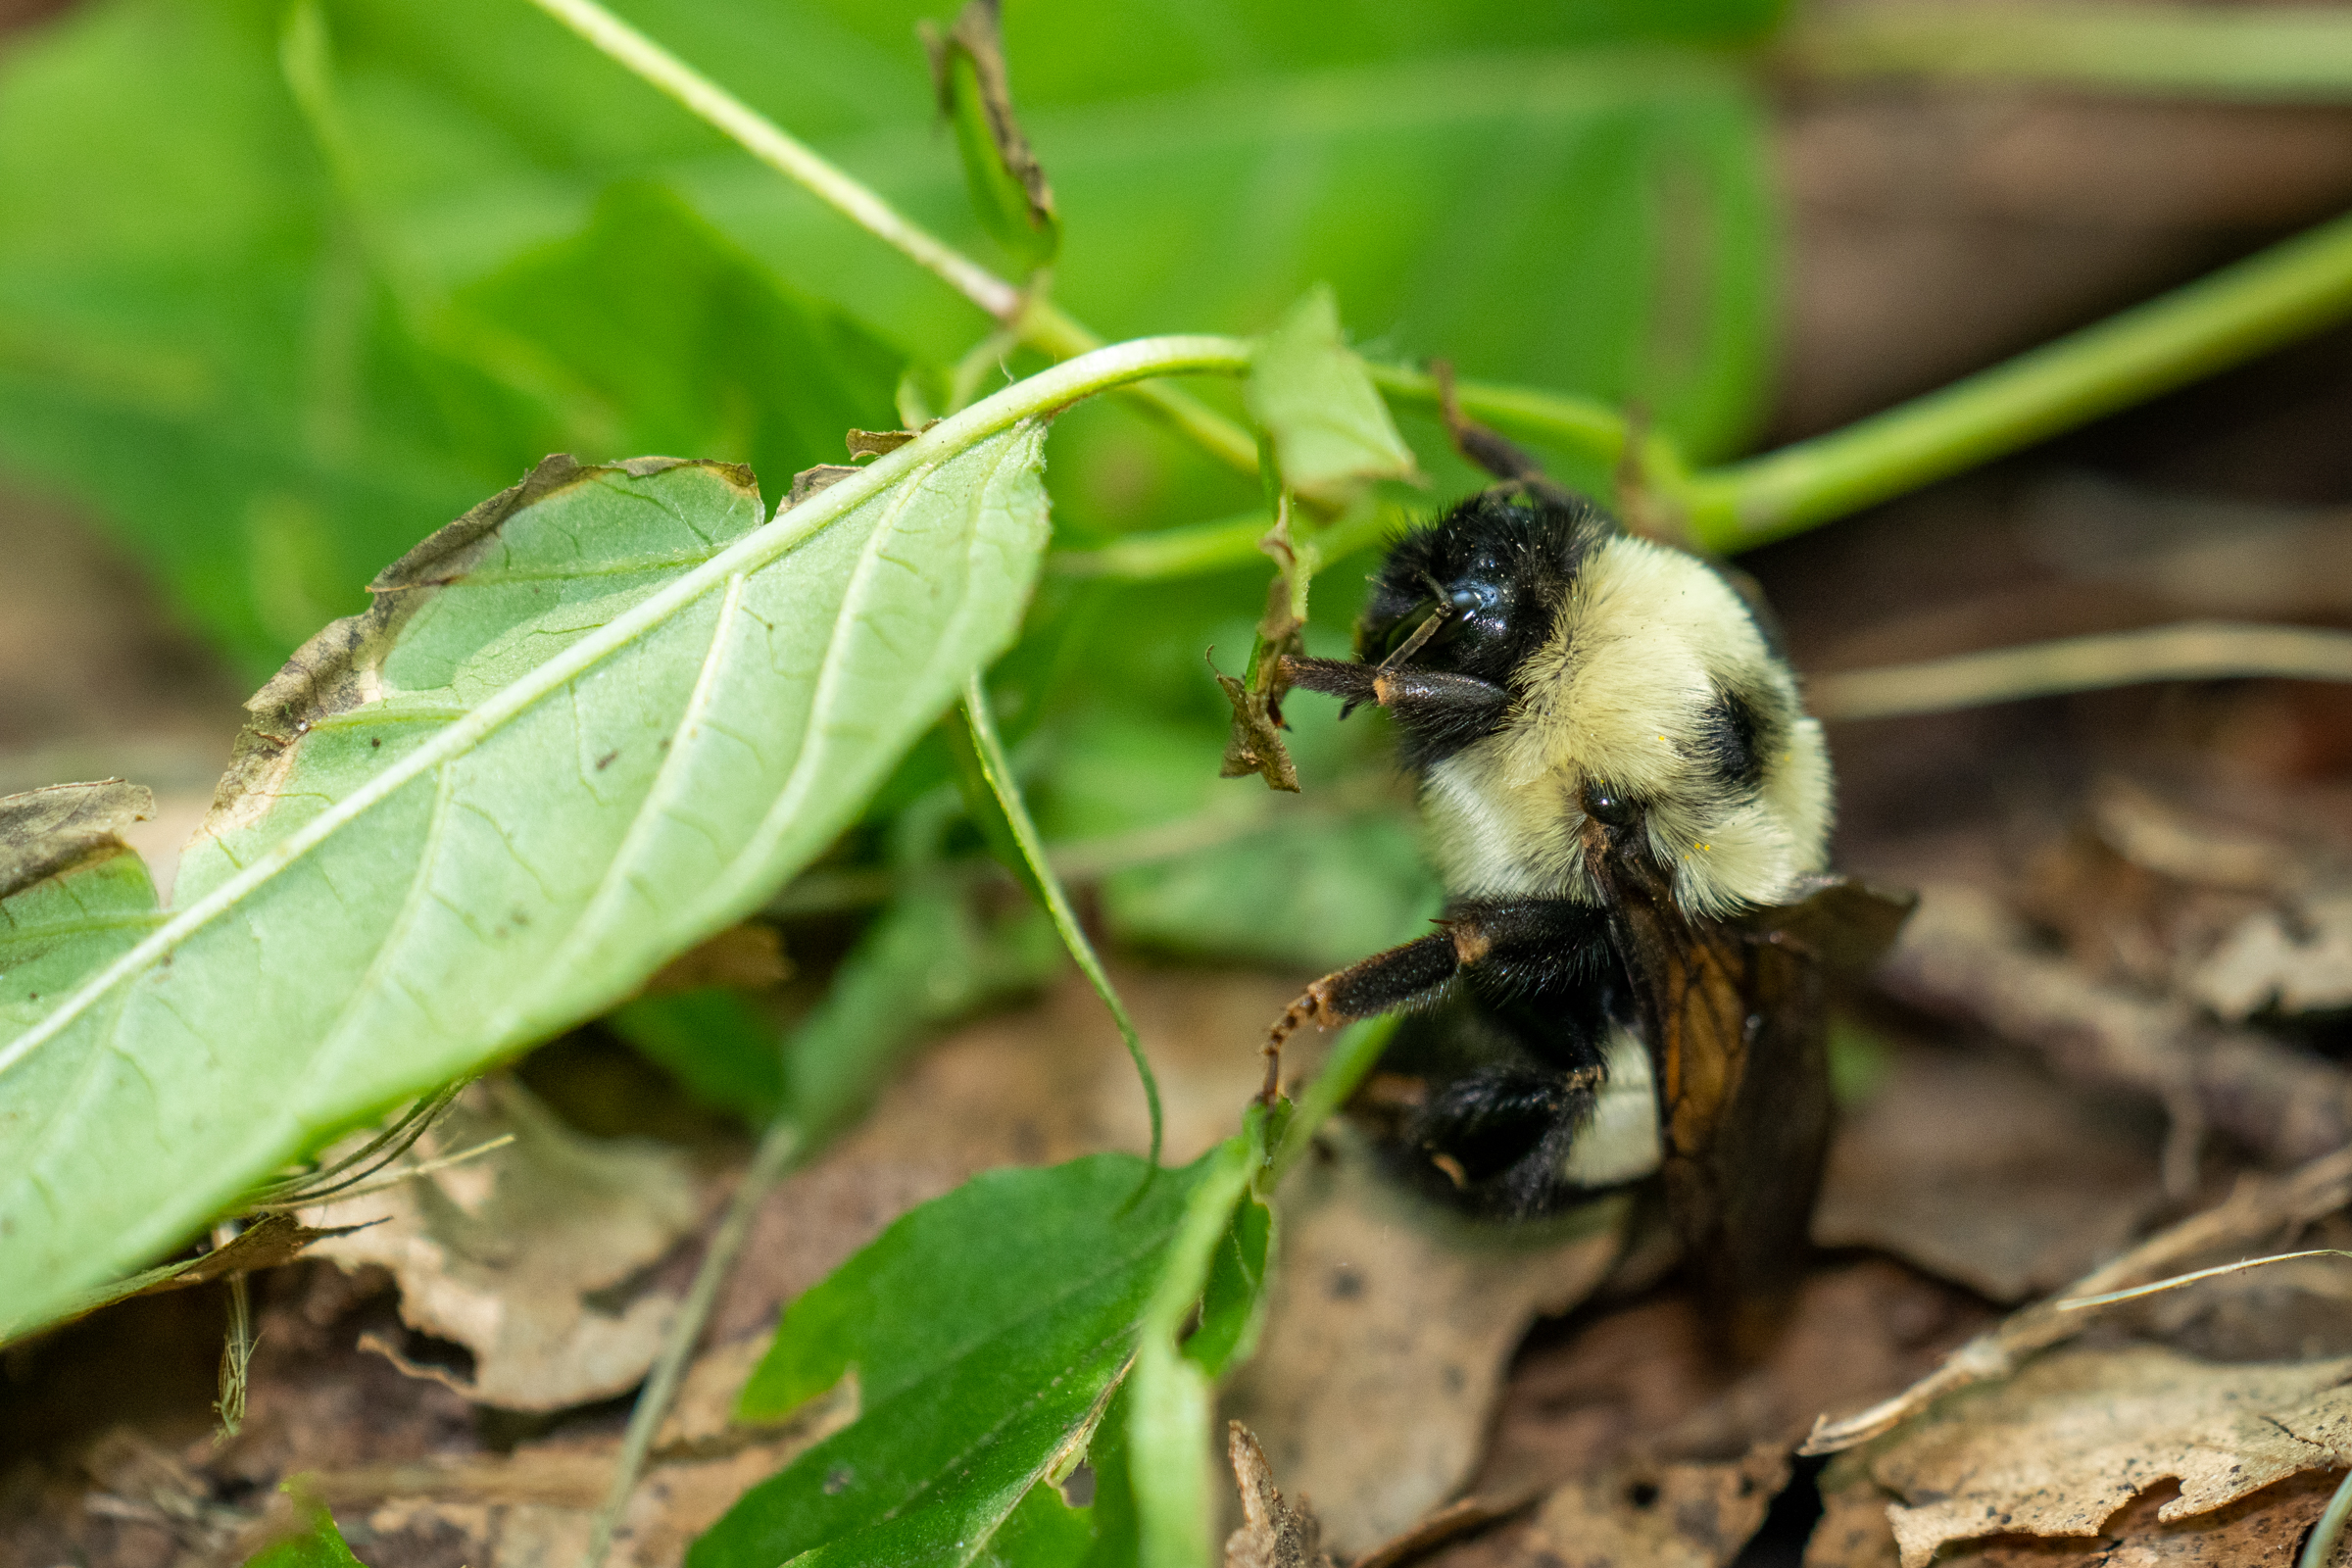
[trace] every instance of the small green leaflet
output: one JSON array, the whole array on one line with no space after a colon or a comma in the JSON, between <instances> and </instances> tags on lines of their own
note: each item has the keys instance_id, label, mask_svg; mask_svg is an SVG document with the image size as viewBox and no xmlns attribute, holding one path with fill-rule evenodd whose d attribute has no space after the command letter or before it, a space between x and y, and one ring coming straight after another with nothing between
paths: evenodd
<instances>
[{"instance_id":1,"label":"small green leaflet","mask_svg":"<svg viewBox=\"0 0 2352 1568\"><path fill-rule=\"evenodd\" d=\"M1254 354L1247 394L1250 414L1272 437L1284 485L1298 493L1338 502L1366 480L1412 476L1416 463L1359 360L1345 344L1336 299L1329 285L1317 285L1261 340Z\"/></svg>"},{"instance_id":2,"label":"small green leaflet","mask_svg":"<svg viewBox=\"0 0 2352 1568\"><path fill-rule=\"evenodd\" d=\"M1047 535L1040 423L975 410L766 523L748 469L661 459L588 469L559 459L427 541L377 579L375 608L322 631L259 697L212 816L180 866L180 908L125 953L155 906L116 857L72 883L37 882L1 906L12 925L55 919L59 900L101 901L88 936L51 945L37 1001L11 987L0 1042L0 1324L30 1324L83 1288L162 1252L273 1168L331 1132L613 1004L675 952L742 917L835 836L968 674L1010 643Z\"/></svg>"}]
</instances>

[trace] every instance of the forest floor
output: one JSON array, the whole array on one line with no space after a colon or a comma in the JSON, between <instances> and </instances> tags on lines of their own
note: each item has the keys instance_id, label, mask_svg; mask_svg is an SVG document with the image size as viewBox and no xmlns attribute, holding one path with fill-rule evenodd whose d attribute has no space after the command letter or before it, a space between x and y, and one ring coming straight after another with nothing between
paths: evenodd
<instances>
[{"instance_id":1,"label":"forest floor","mask_svg":"<svg viewBox=\"0 0 2352 1568\"><path fill-rule=\"evenodd\" d=\"M1841 785L1840 867L1924 896L1898 954L1838 1025L1840 1127L1815 1233L1821 1250L1787 1334L1762 1367L1725 1370L1643 1208L1604 1237L1552 1233L1496 1245L1423 1226L1366 1184L1344 1130L1286 1205L1286 1273L1262 1352L1227 1396L1263 1442L1276 1484L1314 1504L1332 1549L1358 1561L1450 1503L1438 1527L1375 1559L1468 1565L2287 1564L2352 1460L2352 1269L2333 1257L2278 1265L2103 1310L2034 1304L2287 1249L2352 1246L2352 710L2346 688L2249 681L2145 687L1833 729ZM447 1152L512 1133L506 1151L368 1202L390 1221L253 1280L258 1334L238 1435L216 1437L224 1287L149 1296L0 1353L0 1559L38 1568L234 1561L285 1477L306 1472L371 1568L507 1568L576 1561L641 1375L751 1146L594 1027L477 1090L432 1137ZM1781 137L1796 216L1780 436L1832 425L2147 294L2352 202L2352 118L2336 112L2114 105L2001 93L1788 89ZM2352 625L2352 332L2333 333L1922 495L1750 557L1808 674L2201 616ZM727 1406L780 1307L906 1209L987 1167L1145 1145L1130 1068L1075 978L938 1040L854 1134L769 1194L627 1520L615 1561L664 1565L736 1495L840 1417L829 1405L774 1429L731 1425ZM34 496L0 494L0 792L121 773L158 792L136 847L167 863L205 807L243 695L88 528ZM1162 1077L1173 1158L1208 1148L1256 1083L1255 1041L1301 977L1174 966L1127 954L1116 971ZM1897 1396L1967 1348L1943 1383L1838 1454L1799 1454L1810 1431ZM786 930L806 989L839 937Z\"/></svg>"}]
</instances>

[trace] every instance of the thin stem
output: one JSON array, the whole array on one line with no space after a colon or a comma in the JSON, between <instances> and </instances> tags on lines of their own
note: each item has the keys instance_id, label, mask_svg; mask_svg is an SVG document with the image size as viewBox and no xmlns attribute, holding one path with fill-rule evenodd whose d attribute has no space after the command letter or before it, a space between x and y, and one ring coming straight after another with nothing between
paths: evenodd
<instances>
[{"instance_id":1,"label":"thin stem","mask_svg":"<svg viewBox=\"0 0 2352 1568\"><path fill-rule=\"evenodd\" d=\"M1155 581L1258 566L1266 560L1259 543L1266 531L1266 513L1261 509L1230 517L1135 534L1093 549L1056 551L1048 556L1048 568L1060 575L1122 581ZM1313 532L1311 552L1302 550L1317 571L1349 555L1377 544L1410 520L1404 508L1384 507L1335 521Z\"/></svg>"},{"instance_id":2,"label":"thin stem","mask_svg":"<svg viewBox=\"0 0 2352 1568\"><path fill-rule=\"evenodd\" d=\"M2332 1495L2297 1559L2297 1568L2328 1568L2345 1529L2347 1520L2352 1518L2352 1473L2348 1473Z\"/></svg>"},{"instance_id":3,"label":"thin stem","mask_svg":"<svg viewBox=\"0 0 2352 1568\"><path fill-rule=\"evenodd\" d=\"M1130 1016L1077 918L1021 796L992 719L980 674L976 671L967 682L962 702L965 718L984 774L1049 913L1065 946L1112 1016L1143 1083L1151 1124L1151 1165L1159 1165L1163 1141L1163 1112L1156 1079Z\"/></svg>"},{"instance_id":4,"label":"thin stem","mask_svg":"<svg viewBox=\"0 0 2352 1568\"><path fill-rule=\"evenodd\" d=\"M1824 719L1853 720L1940 711L2052 695L2166 680L2265 677L2352 682L2352 633L2299 627L2219 622L2190 622L2142 630L2083 636L1901 665L1814 676L1808 683L1808 707Z\"/></svg>"},{"instance_id":5,"label":"thin stem","mask_svg":"<svg viewBox=\"0 0 2352 1568\"><path fill-rule=\"evenodd\" d=\"M2352 216L2346 216L2153 300L1961 381L1829 434L1691 478L1686 493L1699 541L1712 549L1734 552L1792 534L2008 453L2231 365L2352 315Z\"/></svg>"},{"instance_id":6,"label":"thin stem","mask_svg":"<svg viewBox=\"0 0 2352 1568\"><path fill-rule=\"evenodd\" d=\"M1914 75L2062 83L2070 87L2248 101L2344 102L2352 99L2352 17L2340 11L2274 6L2230 8L2170 4L2079 4L2060 0L2001 5L1904 2L1813 8L1782 42L1781 55L1799 70L1835 76Z\"/></svg>"},{"instance_id":7,"label":"thin stem","mask_svg":"<svg viewBox=\"0 0 2352 1568\"><path fill-rule=\"evenodd\" d=\"M530 0L535 5L632 73L858 225L924 268L994 318L1008 321L1020 305L1020 290L966 258L902 215L858 181L593 0Z\"/></svg>"},{"instance_id":8,"label":"thin stem","mask_svg":"<svg viewBox=\"0 0 2352 1568\"><path fill-rule=\"evenodd\" d=\"M1506 434L1581 454L1612 467L1621 461L1630 426L1623 415L1596 400L1533 388L1458 380L1453 384L1458 407L1463 413ZM1364 366L1375 385L1394 402L1434 412L1442 408L1439 381L1431 373L1404 367L1368 363Z\"/></svg>"},{"instance_id":9,"label":"thin stem","mask_svg":"<svg viewBox=\"0 0 2352 1568\"><path fill-rule=\"evenodd\" d=\"M1196 397L1163 383L1146 382L1126 389L1126 395L1226 465L1252 475L1258 470L1255 439L1240 425L1218 414ZM1024 343L1058 360L1088 352L1102 345L1102 337L1049 302L1037 301L1018 323Z\"/></svg>"},{"instance_id":10,"label":"thin stem","mask_svg":"<svg viewBox=\"0 0 2352 1568\"><path fill-rule=\"evenodd\" d=\"M796 1123L780 1118L769 1125L713 1236L631 1412L610 1487L593 1522L582 1568L602 1568L653 1444L672 1404L684 1373L725 1281L739 1255L765 1192L794 1164L802 1149L801 1131Z\"/></svg>"},{"instance_id":11,"label":"thin stem","mask_svg":"<svg viewBox=\"0 0 2352 1568\"><path fill-rule=\"evenodd\" d=\"M1359 1022L1343 1033L1328 1054L1322 1068L1307 1087L1284 1130L1258 1188L1270 1193L1310 1145L1315 1133L1338 1111L1379 1060L1400 1020L1400 1015L1391 1014Z\"/></svg>"},{"instance_id":12,"label":"thin stem","mask_svg":"<svg viewBox=\"0 0 2352 1568\"><path fill-rule=\"evenodd\" d=\"M1104 339L1065 314L988 270L901 214L874 192L714 82L592 0L530 0L540 9L740 146L938 277L985 313L1018 334L1020 341L1060 361L1102 347ZM1254 441L1238 425L1180 389L1159 385L1125 388L1127 396L1189 436L1220 461L1253 474L1256 465Z\"/></svg>"}]
</instances>

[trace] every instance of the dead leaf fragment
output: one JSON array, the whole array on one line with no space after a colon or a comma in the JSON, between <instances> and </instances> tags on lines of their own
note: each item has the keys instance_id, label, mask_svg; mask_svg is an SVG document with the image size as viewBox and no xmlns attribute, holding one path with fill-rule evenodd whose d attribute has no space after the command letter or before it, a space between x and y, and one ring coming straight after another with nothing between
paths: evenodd
<instances>
[{"instance_id":1,"label":"dead leaf fragment","mask_svg":"<svg viewBox=\"0 0 2352 1568\"><path fill-rule=\"evenodd\" d=\"M1242 680L1215 671L1215 677L1232 710L1232 730L1219 777L1262 776L1270 788L1292 793L1300 791L1297 768L1282 738L1269 694L1250 690Z\"/></svg>"},{"instance_id":2,"label":"dead leaf fragment","mask_svg":"<svg viewBox=\"0 0 2352 1568\"><path fill-rule=\"evenodd\" d=\"M1874 1452L1867 1461L1870 1478L1903 1500L1889 1514L1903 1568L1922 1568L1947 1543L1993 1535L2094 1537L2127 1503L2163 1480L2178 1480L2180 1494L2156 1511L2165 1523L2211 1511L2304 1471L2340 1467L2349 1457L2326 1444L2352 1430L2352 1358L2298 1364L2203 1363L2160 1347L2133 1346L2116 1349L2080 1348L2044 1355L2003 1385L1978 1390L1949 1401Z\"/></svg>"},{"instance_id":3,"label":"dead leaf fragment","mask_svg":"<svg viewBox=\"0 0 2352 1568\"><path fill-rule=\"evenodd\" d=\"M1304 1162L1285 1186L1283 1215L1283 1260L1257 1353L1235 1377L1224 1409L1257 1434L1278 1473L1315 1503L1331 1549L1355 1557L1407 1531L1463 1487L1481 1456L1510 1355L1534 1318L1564 1311L1596 1285L1617 1257L1623 1205L1606 1201L1544 1226L1475 1227L1384 1180L1351 1129L1328 1134L1336 1159Z\"/></svg>"},{"instance_id":4,"label":"dead leaf fragment","mask_svg":"<svg viewBox=\"0 0 2352 1568\"><path fill-rule=\"evenodd\" d=\"M2060 1568L2067 1564L2102 1565L2106 1568L2289 1568L2335 1488L2337 1478L2330 1473L2313 1472L2277 1484L2226 1507L2191 1518L2166 1523L2157 1518L2165 1498L2163 1488L2147 1493L2121 1511L2088 1543L2015 1536L1993 1538L1938 1555L1938 1568ZM2352 1551L2352 1543L2346 1543L2330 1558L2330 1568L2342 1568ZM1889 1541L1886 1564L1895 1562ZM1807 1568L1827 1568L1808 1559Z\"/></svg>"},{"instance_id":5,"label":"dead leaf fragment","mask_svg":"<svg viewBox=\"0 0 2352 1568\"><path fill-rule=\"evenodd\" d=\"M474 1356L470 1376L414 1363L389 1345L377 1344L403 1369L440 1380L469 1399L518 1410L556 1410L623 1393L642 1379L678 1305L677 1293L640 1286L639 1277L695 1228L704 1201L683 1156L641 1140L594 1140L567 1129L516 1083L499 1078L470 1088L417 1145L424 1155L469 1149L511 1133L514 1142L475 1160L456 1164L374 1194L306 1210L310 1223L385 1221L315 1249L349 1271L372 1262L390 1269L401 1287L401 1319L415 1330L463 1347Z\"/></svg>"},{"instance_id":6,"label":"dead leaf fragment","mask_svg":"<svg viewBox=\"0 0 2352 1568\"><path fill-rule=\"evenodd\" d=\"M8 897L99 852L120 852L122 832L133 822L151 817L155 806L150 790L118 778L93 782L63 784L0 798L0 898Z\"/></svg>"},{"instance_id":7,"label":"dead leaf fragment","mask_svg":"<svg viewBox=\"0 0 2352 1568\"><path fill-rule=\"evenodd\" d=\"M2127 1117L2019 1061L1985 1054L1905 1051L1866 1104L1843 1119L1835 1138L1812 1232L1820 1246L1874 1248L1999 1301L2017 1301L2063 1286L2125 1248L2163 1201L2154 1141Z\"/></svg>"},{"instance_id":8,"label":"dead leaf fragment","mask_svg":"<svg viewBox=\"0 0 2352 1568\"><path fill-rule=\"evenodd\" d=\"M1229 1454L1245 1521L1227 1540L1225 1554L1226 1568L1331 1568L1331 1557L1321 1549L1321 1525L1308 1506L1287 1502L1275 1485L1262 1448L1243 1422L1229 1421Z\"/></svg>"},{"instance_id":9,"label":"dead leaf fragment","mask_svg":"<svg viewBox=\"0 0 2352 1568\"><path fill-rule=\"evenodd\" d=\"M2270 1007L2292 1014L2352 1004L2352 892L2314 896L2289 913L2276 907L2257 910L2222 939L2210 956L2186 977L2187 992L2223 1018L2238 1021Z\"/></svg>"},{"instance_id":10,"label":"dead leaf fragment","mask_svg":"<svg viewBox=\"0 0 2352 1568\"><path fill-rule=\"evenodd\" d=\"M1496 1561L1499 1568L1722 1568L1733 1560L1758 1529L1789 1474L1788 1450L1779 1444L1760 1444L1740 1459L1726 1462L1629 1463L1562 1487L1545 1499L1529 1527Z\"/></svg>"}]
</instances>

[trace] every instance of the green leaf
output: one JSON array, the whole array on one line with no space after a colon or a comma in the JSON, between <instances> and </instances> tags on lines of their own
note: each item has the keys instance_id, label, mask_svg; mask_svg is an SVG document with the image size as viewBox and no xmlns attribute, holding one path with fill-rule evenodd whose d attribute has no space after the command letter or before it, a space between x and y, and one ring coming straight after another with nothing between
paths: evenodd
<instances>
[{"instance_id":1,"label":"green leaf","mask_svg":"<svg viewBox=\"0 0 2352 1568\"><path fill-rule=\"evenodd\" d=\"M555 459L379 575L373 610L322 631L259 697L213 813L180 864L180 907L167 924L74 989L41 997L36 1017L0 1048L0 1208L14 1228L0 1258L0 1322L31 1321L78 1289L169 1248L259 1177L339 1127L611 1006L674 953L743 917L832 838L972 669L1009 642L1047 533L1039 424L1018 418L1019 398L992 400L767 523L748 471L660 459L597 469Z\"/></svg>"},{"instance_id":2,"label":"green leaf","mask_svg":"<svg viewBox=\"0 0 2352 1568\"><path fill-rule=\"evenodd\" d=\"M1284 484L1297 493L1338 501L1369 479L1411 477L1416 463L1359 360L1346 345L1335 296L1327 285L1316 285L1258 342L1246 394L1251 415L1271 436Z\"/></svg>"},{"instance_id":3,"label":"green leaf","mask_svg":"<svg viewBox=\"0 0 2352 1568\"><path fill-rule=\"evenodd\" d=\"M984 923L960 892L918 882L890 903L860 937L817 1006L797 1028L787 1046L784 1070L787 1102L797 1121L813 1135L836 1128L862 1107L906 1048L923 1028L953 1019L995 998L1041 984L1058 968L1062 949L1050 921L1027 906L999 921Z\"/></svg>"},{"instance_id":4,"label":"green leaf","mask_svg":"<svg viewBox=\"0 0 2352 1568\"><path fill-rule=\"evenodd\" d=\"M1197 1568L1209 1561L1214 1514L1210 1437L1214 1374L1241 1336L1232 1331L1237 1317L1252 1326L1259 1308L1254 1300L1264 1277L1261 1240L1254 1268L1227 1278L1225 1295L1211 1300L1219 1329L1205 1355L1195 1359L1180 1343L1183 1325L1217 1278L1221 1256L1231 1245L1246 1255L1254 1222L1245 1217L1237 1228L1237 1209L1255 1203L1249 1191L1252 1172L1263 1159L1264 1116L1252 1112L1249 1129L1203 1156L1140 1330L1128 1399L1127 1455L1139 1532L1138 1562L1145 1568Z\"/></svg>"},{"instance_id":5,"label":"green leaf","mask_svg":"<svg viewBox=\"0 0 2352 1568\"><path fill-rule=\"evenodd\" d=\"M690 1568L769 1568L782 1563L971 1563L1031 1489L1077 1463L1127 1362L1146 1304L1165 1290L1166 1255L1187 1222L1192 1198L1218 1155L1181 1171L1162 1171L1138 1194L1147 1166L1132 1156L1103 1153L1049 1168L991 1171L906 1215L785 1312L770 1351L746 1388L740 1409L748 1418L785 1413L854 1373L861 1405L859 1419L747 1494L689 1553Z\"/></svg>"},{"instance_id":6,"label":"green leaf","mask_svg":"<svg viewBox=\"0 0 2352 1568\"><path fill-rule=\"evenodd\" d=\"M1183 1354L1212 1380L1252 1355L1262 1324L1267 1300L1268 1267L1275 1228L1273 1209L1255 1196L1245 1195L1236 1205L1225 1234L1218 1241L1203 1287L1198 1324L1183 1343Z\"/></svg>"},{"instance_id":7,"label":"green leaf","mask_svg":"<svg viewBox=\"0 0 2352 1568\"><path fill-rule=\"evenodd\" d=\"M1052 265L1059 248L1060 226L1049 182L1014 114L1001 33L999 0L968 0L952 28L943 34L927 27L924 32L942 115L954 128L974 210L983 226L1026 273Z\"/></svg>"},{"instance_id":8,"label":"green leaf","mask_svg":"<svg viewBox=\"0 0 2352 1568\"><path fill-rule=\"evenodd\" d=\"M760 1014L740 992L722 988L707 988L679 993L637 998L607 1013L605 1023L632 1047L670 1073L693 1101L713 1108L737 1113L755 1126L764 1126L773 1116L785 1098L782 1042L778 1027Z\"/></svg>"},{"instance_id":9,"label":"green leaf","mask_svg":"<svg viewBox=\"0 0 2352 1568\"><path fill-rule=\"evenodd\" d=\"M304 1522L296 1532L282 1536L247 1557L244 1568L367 1568L348 1546L327 1507L312 1500L299 1508Z\"/></svg>"},{"instance_id":10,"label":"green leaf","mask_svg":"<svg viewBox=\"0 0 2352 1568\"><path fill-rule=\"evenodd\" d=\"M1443 892L1425 862L1415 828L1394 810L1321 814L1161 862L1121 870L1103 879L1101 895L1105 918L1124 940L1171 952L1333 968L1422 933L1443 905Z\"/></svg>"}]
</instances>

